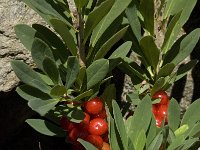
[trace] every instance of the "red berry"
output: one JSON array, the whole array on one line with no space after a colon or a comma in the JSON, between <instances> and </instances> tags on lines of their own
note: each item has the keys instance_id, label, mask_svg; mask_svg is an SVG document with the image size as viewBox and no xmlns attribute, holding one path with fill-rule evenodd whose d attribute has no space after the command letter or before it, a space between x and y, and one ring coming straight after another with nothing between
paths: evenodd
<instances>
[{"instance_id":1,"label":"red berry","mask_svg":"<svg viewBox=\"0 0 200 150\"><path fill-rule=\"evenodd\" d=\"M104 142L103 141L103 146L101 150L110 150L110 145L108 143Z\"/></svg>"},{"instance_id":2,"label":"red berry","mask_svg":"<svg viewBox=\"0 0 200 150\"><path fill-rule=\"evenodd\" d=\"M84 111L85 117L80 123L80 125L84 127L84 126L88 126L90 122L90 116L86 113Z\"/></svg>"},{"instance_id":3,"label":"red berry","mask_svg":"<svg viewBox=\"0 0 200 150\"><path fill-rule=\"evenodd\" d=\"M104 142L108 143L109 142L108 133L109 132L106 133L101 136Z\"/></svg>"},{"instance_id":4,"label":"red berry","mask_svg":"<svg viewBox=\"0 0 200 150\"><path fill-rule=\"evenodd\" d=\"M155 93L152 97L152 99L161 99L160 103L159 104L163 105L168 103L169 99L169 98L166 92L164 91L159 91Z\"/></svg>"},{"instance_id":5,"label":"red berry","mask_svg":"<svg viewBox=\"0 0 200 150\"><path fill-rule=\"evenodd\" d=\"M165 122L167 122L168 108L168 104L166 105L159 105L157 111L157 115L163 119L165 118Z\"/></svg>"},{"instance_id":6,"label":"red berry","mask_svg":"<svg viewBox=\"0 0 200 150\"><path fill-rule=\"evenodd\" d=\"M90 134L98 135L102 135L106 133L108 130L108 125L106 121L104 119L100 118L96 118L92 120L91 119L88 130Z\"/></svg>"},{"instance_id":7,"label":"red berry","mask_svg":"<svg viewBox=\"0 0 200 150\"><path fill-rule=\"evenodd\" d=\"M72 130L75 126L75 123L71 122L70 120L63 116L62 118L61 116L60 123L61 127L65 130L68 131Z\"/></svg>"},{"instance_id":8,"label":"red berry","mask_svg":"<svg viewBox=\"0 0 200 150\"><path fill-rule=\"evenodd\" d=\"M103 146L103 140L100 136L96 135L88 135L86 139L85 140L89 142L99 149L101 149Z\"/></svg>"},{"instance_id":9,"label":"red berry","mask_svg":"<svg viewBox=\"0 0 200 150\"><path fill-rule=\"evenodd\" d=\"M154 104L152 106L152 112L154 115L155 117L157 114L157 113L158 107L157 109L158 105Z\"/></svg>"},{"instance_id":10,"label":"red berry","mask_svg":"<svg viewBox=\"0 0 200 150\"><path fill-rule=\"evenodd\" d=\"M102 118L103 119L107 117L107 116L106 112L105 107L101 112L95 115L92 115L92 118Z\"/></svg>"},{"instance_id":11,"label":"red berry","mask_svg":"<svg viewBox=\"0 0 200 150\"><path fill-rule=\"evenodd\" d=\"M161 127L163 118L159 117L156 117L156 125L157 127Z\"/></svg>"},{"instance_id":12,"label":"red berry","mask_svg":"<svg viewBox=\"0 0 200 150\"><path fill-rule=\"evenodd\" d=\"M101 112L102 111L104 106L102 100L98 97L96 97L86 102L85 103L85 108L88 113L91 114L95 115Z\"/></svg>"},{"instance_id":13,"label":"red berry","mask_svg":"<svg viewBox=\"0 0 200 150\"><path fill-rule=\"evenodd\" d=\"M68 136L68 140L71 141L76 141L78 139L79 135L79 131L77 127L75 127L69 132Z\"/></svg>"}]
</instances>

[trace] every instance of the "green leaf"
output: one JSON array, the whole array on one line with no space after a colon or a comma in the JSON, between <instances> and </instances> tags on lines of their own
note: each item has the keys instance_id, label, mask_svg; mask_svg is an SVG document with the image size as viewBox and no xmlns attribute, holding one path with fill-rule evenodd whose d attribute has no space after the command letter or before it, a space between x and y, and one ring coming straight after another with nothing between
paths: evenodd
<instances>
[{"instance_id":1,"label":"green leaf","mask_svg":"<svg viewBox=\"0 0 200 150\"><path fill-rule=\"evenodd\" d=\"M42 25L38 24L33 24L32 27L39 33L43 36L45 40L43 41L47 42L47 44L51 46L53 49L52 51L55 57L55 58L60 59L62 63L65 63L67 59L70 54L70 53L65 46L65 45L59 37L52 31L48 28Z\"/></svg>"},{"instance_id":2,"label":"green leaf","mask_svg":"<svg viewBox=\"0 0 200 150\"><path fill-rule=\"evenodd\" d=\"M75 81L78 75L79 71L79 63L77 57L72 56L68 58L67 63L67 71L66 69L67 73L66 79L66 83L65 85L67 89L70 88Z\"/></svg>"},{"instance_id":3,"label":"green leaf","mask_svg":"<svg viewBox=\"0 0 200 150\"><path fill-rule=\"evenodd\" d=\"M44 82L38 75L35 71L34 71L27 65L21 61L17 60L13 60L12 62L11 60L11 65L15 73L20 80L25 83L29 85L39 89L46 92L49 88ZM36 83L37 80L39 84L40 83L41 86L42 84L45 89L40 89L38 85Z\"/></svg>"},{"instance_id":4,"label":"green leaf","mask_svg":"<svg viewBox=\"0 0 200 150\"><path fill-rule=\"evenodd\" d=\"M49 100L31 100L28 102L28 106L33 110L40 114L42 116L44 116L47 112L53 108L54 108L54 106L60 101L58 100L53 99Z\"/></svg>"},{"instance_id":5,"label":"green leaf","mask_svg":"<svg viewBox=\"0 0 200 150\"><path fill-rule=\"evenodd\" d=\"M195 143L199 141L199 138L190 138L192 139L185 140L183 144L183 148L182 146L181 150L187 150L192 147Z\"/></svg>"},{"instance_id":6,"label":"green leaf","mask_svg":"<svg viewBox=\"0 0 200 150\"><path fill-rule=\"evenodd\" d=\"M97 148L90 143L79 138L78 139L77 141L81 143L86 149L87 150L97 150Z\"/></svg>"},{"instance_id":7,"label":"green leaf","mask_svg":"<svg viewBox=\"0 0 200 150\"><path fill-rule=\"evenodd\" d=\"M76 6L79 12L80 10L81 12L82 7L83 7L88 4L88 1L90 0L74 0Z\"/></svg>"},{"instance_id":8,"label":"green leaf","mask_svg":"<svg viewBox=\"0 0 200 150\"><path fill-rule=\"evenodd\" d=\"M70 32L68 28L68 26L64 21L57 19L51 19L50 21L53 26L53 27L59 34L62 38L64 40L65 44L69 49L72 55L75 56L77 55L77 49L76 44L74 40L75 40L71 33Z\"/></svg>"},{"instance_id":9,"label":"green leaf","mask_svg":"<svg viewBox=\"0 0 200 150\"><path fill-rule=\"evenodd\" d=\"M62 96L67 93L67 88L66 90L65 86L61 85L56 85L51 89L50 94L54 96Z\"/></svg>"},{"instance_id":10,"label":"green leaf","mask_svg":"<svg viewBox=\"0 0 200 150\"><path fill-rule=\"evenodd\" d=\"M27 119L26 122L33 128L38 132L45 135L50 136L65 137L66 135L65 131L61 129L61 128L50 122L45 120L39 119Z\"/></svg>"},{"instance_id":11,"label":"green leaf","mask_svg":"<svg viewBox=\"0 0 200 150\"><path fill-rule=\"evenodd\" d=\"M142 48L144 55L145 58L149 66L151 66L155 69L153 70L156 70L158 62L159 62L160 51L157 47L152 36L147 36L143 37L140 41L140 45Z\"/></svg>"},{"instance_id":12,"label":"green leaf","mask_svg":"<svg viewBox=\"0 0 200 150\"><path fill-rule=\"evenodd\" d=\"M122 61L118 66L120 70L130 76L132 80L132 82L134 85L137 84L141 83L145 78L140 70L137 69L137 66L136 68L133 66L132 66L128 63L123 60Z\"/></svg>"},{"instance_id":13,"label":"green leaf","mask_svg":"<svg viewBox=\"0 0 200 150\"><path fill-rule=\"evenodd\" d=\"M54 60L54 56L53 55L50 47L43 41L37 38L36 37L32 45L31 52L32 58L36 64L38 68L42 69L41 70L45 69L43 67L43 62L46 56L47 57L48 57L52 59L53 60Z\"/></svg>"},{"instance_id":14,"label":"green leaf","mask_svg":"<svg viewBox=\"0 0 200 150\"><path fill-rule=\"evenodd\" d=\"M128 41L124 43L117 48L111 55L108 59L111 59L122 58L122 59L126 57L131 48L132 44L132 42L130 41Z\"/></svg>"},{"instance_id":15,"label":"green leaf","mask_svg":"<svg viewBox=\"0 0 200 150\"><path fill-rule=\"evenodd\" d=\"M109 135L110 137L109 138L110 146L112 150L122 150L120 149L119 140L120 140L122 139L118 139L117 136L117 131L114 120L111 116L110 114L109 116L109 122L108 120L109 124Z\"/></svg>"},{"instance_id":16,"label":"green leaf","mask_svg":"<svg viewBox=\"0 0 200 150\"><path fill-rule=\"evenodd\" d=\"M200 99L198 99L194 101L189 107L186 111L181 122L181 125L187 124L190 128L191 127L198 121L200 121L200 115L196 115L199 113L200 102Z\"/></svg>"},{"instance_id":17,"label":"green leaf","mask_svg":"<svg viewBox=\"0 0 200 150\"><path fill-rule=\"evenodd\" d=\"M135 145L135 149L138 150L143 150L146 142L146 138L145 131L143 129L139 132L138 137Z\"/></svg>"},{"instance_id":18,"label":"green leaf","mask_svg":"<svg viewBox=\"0 0 200 150\"><path fill-rule=\"evenodd\" d=\"M128 93L127 98L127 100L133 104L134 105L139 105L139 104L141 101L139 97L139 94L136 92L132 92L134 93Z\"/></svg>"},{"instance_id":19,"label":"green leaf","mask_svg":"<svg viewBox=\"0 0 200 150\"><path fill-rule=\"evenodd\" d=\"M44 0L40 1L42 0L31 0L33 1L27 0L21 0L24 2L31 8L39 14L47 23L51 25L50 21L49 20L53 18L58 18L64 21L65 21L68 26L72 27L71 23L67 20L70 20L64 16L60 15L64 13L61 13L61 8L59 7L58 6L56 10L55 8L56 4L55 2L51 0L52 1L47 0L49 1Z\"/></svg>"},{"instance_id":20,"label":"green leaf","mask_svg":"<svg viewBox=\"0 0 200 150\"><path fill-rule=\"evenodd\" d=\"M127 26L123 28L115 34L104 44L102 46L98 51L94 59L96 60L104 57L115 43L117 43L124 35L127 30L128 26Z\"/></svg>"},{"instance_id":21,"label":"green leaf","mask_svg":"<svg viewBox=\"0 0 200 150\"><path fill-rule=\"evenodd\" d=\"M109 61L105 59L100 59L95 61L87 68L86 72L87 76L87 89L89 89L96 84L103 80L107 74L109 70Z\"/></svg>"},{"instance_id":22,"label":"green leaf","mask_svg":"<svg viewBox=\"0 0 200 150\"><path fill-rule=\"evenodd\" d=\"M174 133L176 137L180 137L184 135L186 132L187 134L188 128L189 130L189 126L186 124L183 125L179 127L179 128L174 131Z\"/></svg>"},{"instance_id":23,"label":"green leaf","mask_svg":"<svg viewBox=\"0 0 200 150\"><path fill-rule=\"evenodd\" d=\"M113 110L114 119L116 124L117 129L119 133L120 137L121 138L124 149L125 150L129 149L128 148L128 138L126 133L126 129L125 128L123 119L120 108L119 107L116 101L113 100L112 102Z\"/></svg>"},{"instance_id":24,"label":"green leaf","mask_svg":"<svg viewBox=\"0 0 200 150\"><path fill-rule=\"evenodd\" d=\"M169 76L172 72L174 70L175 66L173 63L168 63L165 65L160 69L156 78L159 79L160 77L164 77Z\"/></svg>"},{"instance_id":25,"label":"green leaf","mask_svg":"<svg viewBox=\"0 0 200 150\"><path fill-rule=\"evenodd\" d=\"M175 81L179 80L180 79L186 75L189 71L190 70L196 65L198 61L196 60L192 60L182 66L180 66L180 69L179 67L176 74L176 78Z\"/></svg>"},{"instance_id":26,"label":"green leaf","mask_svg":"<svg viewBox=\"0 0 200 150\"><path fill-rule=\"evenodd\" d=\"M183 12L179 12L171 21L168 28L169 31L167 31L164 41L164 43L162 47L163 51L166 52L170 49L174 42L175 40L176 42L177 37L179 34L183 25L185 24L189 17L197 1L198 0L193 0L189 1L185 1L183 5L184 5L184 6L183 10L181 7L182 11ZM181 5L179 4L178 4L176 5ZM175 8L173 9L178 9L176 8Z\"/></svg>"},{"instance_id":27,"label":"green leaf","mask_svg":"<svg viewBox=\"0 0 200 150\"><path fill-rule=\"evenodd\" d=\"M14 28L16 36L20 39L21 43L27 48L27 50L31 51L32 46L34 39L36 36L36 30L29 26L24 24L19 24L14 27Z\"/></svg>"},{"instance_id":28,"label":"green leaf","mask_svg":"<svg viewBox=\"0 0 200 150\"><path fill-rule=\"evenodd\" d=\"M185 139L184 136L180 136L176 138L172 141L172 142L167 149L168 150L174 150L180 146L181 146Z\"/></svg>"},{"instance_id":29,"label":"green leaf","mask_svg":"<svg viewBox=\"0 0 200 150\"><path fill-rule=\"evenodd\" d=\"M70 120L71 121L76 123L80 123L85 117L85 114L84 114L82 109L79 107L75 108L73 108L67 115L67 116Z\"/></svg>"},{"instance_id":30,"label":"green leaf","mask_svg":"<svg viewBox=\"0 0 200 150\"><path fill-rule=\"evenodd\" d=\"M46 73L50 78L53 82L55 84L62 84L59 73L58 69L55 63L51 58L47 57L45 57L42 63L43 65L44 70Z\"/></svg>"},{"instance_id":31,"label":"green leaf","mask_svg":"<svg viewBox=\"0 0 200 150\"><path fill-rule=\"evenodd\" d=\"M152 110L151 98L147 95L146 95L141 102L137 107L134 113L134 115L132 119L132 127L129 132L129 134L128 132L130 138L133 142L134 143L134 147L136 147L137 143L138 139L139 141L138 137L140 133L141 130L144 130L145 133L148 129L150 124L152 114L151 110Z\"/></svg>"},{"instance_id":32,"label":"green leaf","mask_svg":"<svg viewBox=\"0 0 200 150\"><path fill-rule=\"evenodd\" d=\"M83 84L84 82L84 78L86 81L86 67L84 66L85 67L81 67L79 73L77 77L76 82L79 86L79 88L81 88L85 85Z\"/></svg>"},{"instance_id":33,"label":"green leaf","mask_svg":"<svg viewBox=\"0 0 200 150\"><path fill-rule=\"evenodd\" d=\"M168 124L170 128L174 131L179 127L180 121L180 108L178 102L174 99L172 98L170 101L170 103L168 109Z\"/></svg>"},{"instance_id":34,"label":"green leaf","mask_svg":"<svg viewBox=\"0 0 200 150\"><path fill-rule=\"evenodd\" d=\"M192 51L199 40L200 36L200 28L194 30L186 36L181 42L180 45L180 49L178 55L173 59L172 63L174 63L176 65L182 61L188 56L189 56Z\"/></svg>"},{"instance_id":35,"label":"green leaf","mask_svg":"<svg viewBox=\"0 0 200 150\"><path fill-rule=\"evenodd\" d=\"M126 12L126 15L132 30L138 42L140 40L142 36L141 33L141 27L139 19L137 15L137 10L138 12L136 5L134 3L133 1L128 7L125 12Z\"/></svg>"},{"instance_id":36,"label":"green leaf","mask_svg":"<svg viewBox=\"0 0 200 150\"><path fill-rule=\"evenodd\" d=\"M151 143L148 148L148 150L159 150L163 140L163 137L162 132L159 132L156 137L155 137Z\"/></svg>"},{"instance_id":37,"label":"green leaf","mask_svg":"<svg viewBox=\"0 0 200 150\"><path fill-rule=\"evenodd\" d=\"M140 11L143 16L144 20L144 24L145 28L149 31L152 36L154 35L154 0L141 0L140 3Z\"/></svg>"},{"instance_id":38,"label":"green leaf","mask_svg":"<svg viewBox=\"0 0 200 150\"><path fill-rule=\"evenodd\" d=\"M46 75L42 73L37 72L37 73L44 82L48 85L53 86L54 84L50 78Z\"/></svg>"},{"instance_id":39,"label":"green leaf","mask_svg":"<svg viewBox=\"0 0 200 150\"><path fill-rule=\"evenodd\" d=\"M164 87L165 82L165 78L163 77L162 77L158 79L153 86L151 91L151 95L152 95L159 90L162 89L163 85Z\"/></svg>"},{"instance_id":40,"label":"green leaf","mask_svg":"<svg viewBox=\"0 0 200 150\"><path fill-rule=\"evenodd\" d=\"M194 137L192 138L198 137L196 138L200 137L200 122L197 122L191 129L188 134L188 135L190 138Z\"/></svg>"},{"instance_id":41,"label":"green leaf","mask_svg":"<svg viewBox=\"0 0 200 150\"><path fill-rule=\"evenodd\" d=\"M152 142L156 136L156 132L157 128L156 125L156 121L153 114L152 113L152 117L149 129L148 130L146 142L146 147L150 147L149 146Z\"/></svg>"},{"instance_id":42,"label":"green leaf","mask_svg":"<svg viewBox=\"0 0 200 150\"><path fill-rule=\"evenodd\" d=\"M16 92L23 98L28 101L31 100L37 100L35 99L40 100L46 100L51 99L50 95L49 95L45 93L44 93L38 89L31 86L25 84L25 85L18 86L16 89Z\"/></svg>"},{"instance_id":43,"label":"green leaf","mask_svg":"<svg viewBox=\"0 0 200 150\"><path fill-rule=\"evenodd\" d=\"M93 44L90 46L94 47L94 46L102 35L115 19L122 14L122 12L126 9L129 4L130 4L131 0L122 0L124 1L116 0L111 9L100 24L94 29L96 31L94 32L93 32L91 40L91 44Z\"/></svg>"},{"instance_id":44,"label":"green leaf","mask_svg":"<svg viewBox=\"0 0 200 150\"><path fill-rule=\"evenodd\" d=\"M172 13L172 11L176 3L180 5L182 3L180 2L184 0L175 0L177 1L172 0L168 0L166 4L166 6L164 10L163 17L163 19L165 19L171 15ZM178 12L182 11L178 9Z\"/></svg>"},{"instance_id":45,"label":"green leaf","mask_svg":"<svg viewBox=\"0 0 200 150\"><path fill-rule=\"evenodd\" d=\"M93 11L89 13L85 26L84 37L84 42L82 43L85 43L92 32L93 30L96 26L103 18L106 14L107 15L108 12L113 5L113 3L116 1L112 0L107 0L103 2L102 1L101 5L100 5L93 10Z\"/></svg>"},{"instance_id":46,"label":"green leaf","mask_svg":"<svg viewBox=\"0 0 200 150\"><path fill-rule=\"evenodd\" d=\"M168 27L167 28L167 32L166 30L164 41L162 47L163 52L166 53L171 47L174 43L174 42L177 37L176 37L178 33L179 33L182 26L181 25L179 22L179 20L181 16L181 13L183 12L179 12L179 13L175 15L169 23Z\"/></svg>"},{"instance_id":47,"label":"green leaf","mask_svg":"<svg viewBox=\"0 0 200 150\"><path fill-rule=\"evenodd\" d=\"M91 96L93 94L93 90L91 89L89 90L88 90L80 94L73 99L73 101L78 101L83 99L83 98Z\"/></svg>"}]
</instances>

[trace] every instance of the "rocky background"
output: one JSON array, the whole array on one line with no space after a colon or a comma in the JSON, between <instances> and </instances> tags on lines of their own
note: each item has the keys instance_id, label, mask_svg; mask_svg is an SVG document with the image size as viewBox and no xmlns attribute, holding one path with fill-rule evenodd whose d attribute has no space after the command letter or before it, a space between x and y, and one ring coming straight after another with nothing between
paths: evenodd
<instances>
[{"instance_id":1,"label":"rocky background","mask_svg":"<svg viewBox=\"0 0 200 150\"><path fill-rule=\"evenodd\" d=\"M62 139L43 136L36 132L25 123L24 122L25 119L35 116L36 114L29 109L21 98L17 95L15 91L15 87L20 84L14 73L11 68L10 64L10 60L13 59L23 60L32 67L33 63L30 57L30 55L16 37L14 31L14 26L17 24L22 24L22 23L30 25L34 23L46 24L35 12L31 10L23 3L19 0L0 0L0 68L0 150L21 150L25 149L32 150L59 150L67 147L70 145L65 144ZM180 102L183 112L191 102L200 97L200 63L198 63L194 69L185 77L177 82L169 92L170 94ZM200 26L200 16L199 12L200 6L200 2L199 0L189 20L184 28L185 32L188 33L194 29ZM199 42L191 55L189 59L200 59L200 44ZM125 81L123 91L122 98L124 98L126 93L130 90L130 82L128 78L125 78ZM124 78L120 75L115 77L122 79Z\"/></svg>"}]
</instances>

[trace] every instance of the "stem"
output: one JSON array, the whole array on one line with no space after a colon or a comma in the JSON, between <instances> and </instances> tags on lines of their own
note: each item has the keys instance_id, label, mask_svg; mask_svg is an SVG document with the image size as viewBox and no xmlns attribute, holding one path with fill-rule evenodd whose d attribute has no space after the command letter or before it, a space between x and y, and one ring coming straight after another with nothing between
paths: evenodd
<instances>
[{"instance_id":1,"label":"stem","mask_svg":"<svg viewBox=\"0 0 200 150\"><path fill-rule=\"evenodd\" d=\"M77 10L76 6L74 2L74 0L67 0L68 5L71 13L72 13L72 18L73 26L78 30L77 41L78 45L77 43L78 50L77 54L79 59L80 66L83 67L86 65L85 50L85 45L83 44L84 30L84 23L82 14L81 10L79 13Z\"/></svg>"},{"instance_id":2,"label":"stem","mask_svg":"<svg viewBox=\"0 0 200 150\"><path fill-rule=\"evenodd\" d=\"M78 38L78 52L80 64L82 67L85 66L86 59L85 56L85 45L83 44L84 30L84 26L83 17L80 11L78 14L78 23L79 27Z\"/></svg>"}]
</instances>

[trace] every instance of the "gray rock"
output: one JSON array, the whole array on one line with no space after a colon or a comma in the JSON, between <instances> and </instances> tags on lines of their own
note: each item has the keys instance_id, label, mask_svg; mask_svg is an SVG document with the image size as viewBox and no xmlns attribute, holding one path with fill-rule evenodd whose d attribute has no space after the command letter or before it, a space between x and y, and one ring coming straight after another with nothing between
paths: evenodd
<instances>
[{"instance_id":1,"label":"gray rock","mask_svg":"<svg viewBox=\"0 0 200 150\"><path fill-rule=\"evenodd\" d=\"M22 2L14 0L1 0L0 3L0 21L1 19L0 26L0 92L6 92L10 91L18 85L19 81L12 70L11 65L10 67L10 62L12 59L16 59L25 61L26 64L32 65L33 63L31 59L30 54L24 47L16 37L14 30L14 26L18 24L26 24L30 25L34 23L44 23L44 22L34 11L29 8Z\"/></svg>"}]
</instances>

